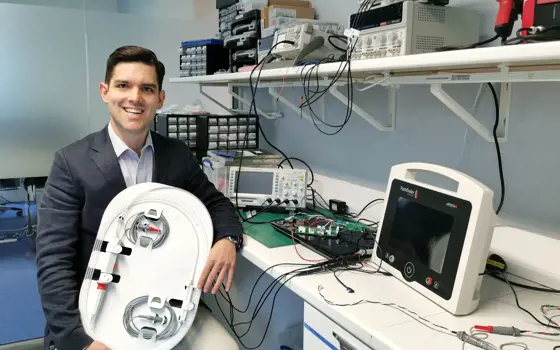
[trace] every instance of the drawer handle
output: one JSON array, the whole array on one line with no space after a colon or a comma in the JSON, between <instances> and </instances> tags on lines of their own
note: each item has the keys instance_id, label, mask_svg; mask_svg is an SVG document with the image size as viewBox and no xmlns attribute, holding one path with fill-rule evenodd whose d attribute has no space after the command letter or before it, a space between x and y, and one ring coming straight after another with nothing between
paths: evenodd
<instances>
[{"instance_id":1,"label":"drawer handle","mask_svg":"<svg viewBox=\"0 0 560 350\"><path fill-rule=\"evenodd\" d=\"M335 332L333 330L333 333L332 333L335 339L339 342L340 348L340 350L358 350L357 348L349 344L349 342Z\"/></svg>"}]
</instances>

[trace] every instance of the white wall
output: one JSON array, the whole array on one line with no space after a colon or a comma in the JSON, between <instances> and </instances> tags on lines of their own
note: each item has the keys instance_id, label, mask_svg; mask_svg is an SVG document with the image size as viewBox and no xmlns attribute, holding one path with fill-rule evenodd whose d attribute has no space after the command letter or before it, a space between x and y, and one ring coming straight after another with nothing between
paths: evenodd
<instances>
[{"instance_id":1,"label":"white wall","mask_svg":"<svg viewBox=\"0 0 560 350\"><path fill-rule=\"evenodd\" d=\"M145 16L184 19L191 19L195 18L194 0L187 1L183 0L118 0L119 12Z\"/></svg>"},{"instance_id":2,"label":"white wall","mask_svg":"<svg viewBox=\"0 0 560 350\"><path fill-rule=\"evenodd\" d=\"M38 6L57 7L79 9L83 9L85 8L89 10L114 12L118 11L118 5L117 0L0 0L0 3L11 3L19 5L33 5Z\"/></svg>"},{"instance_id":3,"label":"white wall","mask_svg":"<svg viewBox=\"0 0 560 350\"><path fill-rule=\"evenodd\" d=\"M0 0L0 41L3 49L0 58L0 80L6 88L0 90L0 123L11 126L0 130L0 164L9 165L0 167L0 178L47 176L55 150L103 127L109 120L107 109L101 100L98 91L99 83L104 79L106 59L118 46L134 44L152 49L166 66L167 73L163 84L167 92L166 106L173 104L184 106L200 99L209 112L224 113L220 108L200 96L196 85L169 84L169 78L178 76L179 55L178 50L182 41L211 38L217 34L217 12L209 2L199 1L93 0ZM224 104L231 105L231 97L222 91L216 95Z\"/></svg>"},{"instance_id":4,"label":"white wall","mask_svg":"<svg viewBox=\"0 0 560 350\"><path fill-rule=\"evenodd\" d=\"M0 41L2 48L0 58L0 81L3 85L0 89L0 150L0 178L44 176L50 167L54 150L72 142L77 138L85 136L88 132L86 87L84 83L86 76L86 54L83 30L84 24L82 10L62 8L19 5L0 3Z\"/></svg>"},{"instance_id":5,"label":"white wall","mask_svg":"<svg viewBox=\"0 0 560 350\"><path fill-rule=\"evenodd\" d=\"M89 88L89 96L91 105L90 128L91 132L98 130L108 123L109 118L106 105L101 100L98 88L100 82L104 80L106 59L114 49L123 45L138 45L146 47L155 52L166 67L166 74L163 86L167 93L165 107L174 104L181 105L190 104L199 97L197 86L181 84L169 84L169 78L178 76L179 60L178 49L182 41L207 37L212 35L211 29L206 26L206 22L193 20L185 21L172 18L154 17L149 20L142 20L143 15L138 15L115 13L88 12L87 16L89 64L88 66L90 79ZM214 109L216 107L205 103Z\"/></svg>"}]
</instances>

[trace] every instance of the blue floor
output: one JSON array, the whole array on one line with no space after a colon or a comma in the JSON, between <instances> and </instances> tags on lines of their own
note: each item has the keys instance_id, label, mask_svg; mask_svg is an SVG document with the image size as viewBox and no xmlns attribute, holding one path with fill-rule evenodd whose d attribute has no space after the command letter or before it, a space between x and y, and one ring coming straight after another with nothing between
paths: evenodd
<instances>
[{"instance_id":1,"label":"blue floor","mask_svg":"<svg viewBox=\"0 0 560 350\"><path fill-rule=\"evenodd\" d=\"M24 237L15 242L0 244L0 345L23 341L43 337L45 322L37 289L36 276L36 266L29 238ZM6 231L25 226L27 221L25 210L23 216L18 217L13 213L8 212L0 213L0 237ZM32 217L36 209L32 207ZM13 206L22 206L15 203Z\"/></svg>"}]
</instances>

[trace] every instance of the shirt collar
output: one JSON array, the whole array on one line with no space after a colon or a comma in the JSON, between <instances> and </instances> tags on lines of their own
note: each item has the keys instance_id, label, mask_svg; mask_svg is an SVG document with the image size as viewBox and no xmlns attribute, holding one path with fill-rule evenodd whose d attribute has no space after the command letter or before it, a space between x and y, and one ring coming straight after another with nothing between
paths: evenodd
<instances>
[{"instance_id":1,"label":"shirt collar","mask_svg":"<svg viewBox=\"0 0 560 350\"><path fill-rule=\"evenodd\" d=\"M121 138L117 135L112 126L110 122L108 128L109 137L115 151L117 158L121 156L125 152L128 150L132 151ZM145 144L140 152L142 152L149 147L154 151L153 143L150 130L148 133Z\"/></svg>"}]
</instances>

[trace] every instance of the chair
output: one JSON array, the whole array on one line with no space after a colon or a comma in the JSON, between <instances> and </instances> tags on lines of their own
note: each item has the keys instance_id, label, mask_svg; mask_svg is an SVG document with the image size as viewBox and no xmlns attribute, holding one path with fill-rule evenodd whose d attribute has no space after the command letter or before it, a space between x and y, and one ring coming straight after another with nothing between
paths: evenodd
<instances>
[{"instance_id":1,"label":"chair","mask_svg":"<svg viewBox=\"0 0 560 350\"><path fill-rule=\"evenodd\" d=\"M0 213L6 212L9 211L15 211L17 216L21 216L23 215L23 211L22 208L12 207L4 205L0 205Z\"/></svg>"},{"instance_id":2,"label":"chair","mask_svg":"<svg viewBox=\"0 0 560 350\"><path fill-rule=\"evenodd\" d=\"M17 183L16 179L0 179L0 189L4 190L17 189ZM16 211L16 215L18 216L22 216L23 212L21 208L13 207L9 206L4 203L5 204L0 204L0 213L2 213L8 211Z\"/></svg>"}]
</instances>

